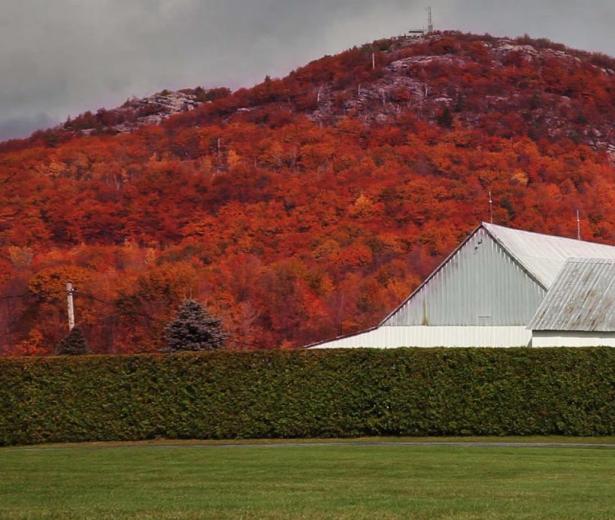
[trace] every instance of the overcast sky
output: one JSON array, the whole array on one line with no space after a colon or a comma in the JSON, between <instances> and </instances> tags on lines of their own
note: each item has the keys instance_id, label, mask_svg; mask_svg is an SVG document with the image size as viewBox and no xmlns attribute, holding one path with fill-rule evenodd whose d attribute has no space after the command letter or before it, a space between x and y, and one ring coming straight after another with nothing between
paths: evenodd
<instances>
[{"instance_id":1,"label":"overcast sky","mask_svg":"<svg viewBox=\"0 0 615 520\"><path fill-rule=\"evenodd\" d=\"M166 88L174 89L203 85L207 87L224 85L234 88L254 84L266 75L281 76L313 59L382 37L395 35L426 24L425 6L432 4L436 29L453 29L498 35L546 37L579 48L615 55L615 40L612 36L615 22L615 0L423 0L27 0L0 0L0 139L28 134L34 129L47 126L88 109L117 106L131 96L144 96Z\"/></svg>"}]
</instances>

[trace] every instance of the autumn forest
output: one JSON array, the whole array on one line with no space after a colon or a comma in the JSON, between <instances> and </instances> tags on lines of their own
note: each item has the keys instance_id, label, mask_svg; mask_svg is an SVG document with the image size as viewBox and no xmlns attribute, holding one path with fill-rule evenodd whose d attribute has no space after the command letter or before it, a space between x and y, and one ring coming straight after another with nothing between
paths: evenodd
<instances>
[{"instance_id":1,"label":"autumn forest","mask_svg":"<svg viewBox=\"0 0 615 520\"><path fill-rule=\"evenodd\" d=\"M195 106L163 118L158 124L139 124L140 114L129 107L84 114L58 127L0 145L0 355L48 355L66 333L65 282L74 283L77 319L94 353L128 353L160 350L162 330L183 298L196 298L223 322L230 350L294 348L374 325L394 307L480 222L489 219L488 192L493 194L495 223L566 236L576 235L576 209L580 210L583 238L614 244L615 232L615 59L565 48L548 40L510 39L454 33L437 33L418 39L400 38L378 41L312 62L281 79L267 78L255 87L232 92L223 88L193 90Z\"/></svg>"}]
</instances>

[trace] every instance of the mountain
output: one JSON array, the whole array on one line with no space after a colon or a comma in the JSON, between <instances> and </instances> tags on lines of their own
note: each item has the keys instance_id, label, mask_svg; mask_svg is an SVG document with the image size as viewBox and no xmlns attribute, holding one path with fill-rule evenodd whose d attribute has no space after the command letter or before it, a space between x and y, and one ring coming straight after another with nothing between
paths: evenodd
<instances>
[{"instance_id":1,"label":"mountain","mask_svg":"<svg viewBox=\"0 0 615 520\"><path fill-rule=\"evenodd\" d=\"M382 40L315 61L281 79L268 79L250 89L188 89L130 101L120 108L83 114L59 127L35 133L30 139L0 144L0 349L5 353L49 353L65 331L64 283L70 279L77 288L77 319L96 352L124 352L159 349L162 328L181 299L191 295L224 321L233 349L293 347L373 325L400 301L476 224L489 218L488 192L492 192L495 223L567 236L576 236L575 210L580 209L583 238L615 243L615 60L607 56L573 50L546 40L512 39L447 32Z\"/></svg>"}]
</instances>

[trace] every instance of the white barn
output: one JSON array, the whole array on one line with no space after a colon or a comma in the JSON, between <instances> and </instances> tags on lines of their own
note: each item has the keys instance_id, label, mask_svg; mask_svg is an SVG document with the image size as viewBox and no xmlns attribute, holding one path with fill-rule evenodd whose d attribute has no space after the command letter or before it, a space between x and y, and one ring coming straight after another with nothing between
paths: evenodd
<instances>
[{"instance_id":1,"label":"white barn","mask_svg":"<svg viewBox=\"0 0 615 520\"><path fill-rule=\"evenodd\" d=\"M336 348L463 347L564 346L615 345L615 247L606 245L524 231L483 223L403 302L376 327L359 333L321 342L309 347L319 349ZM592 288L604 294L604 298L595 297ZM593 277L590 282L579 280L581 275Z\"/></svg>"}]
</instances>

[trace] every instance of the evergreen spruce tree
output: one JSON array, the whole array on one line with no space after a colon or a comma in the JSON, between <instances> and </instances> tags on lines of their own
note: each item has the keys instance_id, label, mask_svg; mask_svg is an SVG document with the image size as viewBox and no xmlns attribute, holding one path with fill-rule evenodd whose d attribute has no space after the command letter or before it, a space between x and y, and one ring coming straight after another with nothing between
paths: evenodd
<instances>
[{"instance_id":1,"label":"evergreen spruce tree","mask_svg":"<svg viewBox=\"0 0 615 520\"><path fill-rule=\"evenodd\" d=\"M56 348L56 353L59 355L80 355L87 354L89 350L85 337L78 327L74 327L67 336L62 339L58 344Z\"/></svg>"},{"instance_id":2,"label":"evergreen spruce tree","mask_svg":"<svg viewBox=\"0 0 615 520\"><path fill-rule=\"evenodd\" d=\"M181 305L175 319L168 324L165 330L167 348L169 352L214 350L224 347L226 336L222 329L220 320L212 316L195 300L187 299Z\"/></svg>"}]
</instances>

